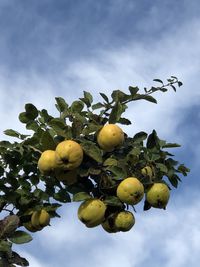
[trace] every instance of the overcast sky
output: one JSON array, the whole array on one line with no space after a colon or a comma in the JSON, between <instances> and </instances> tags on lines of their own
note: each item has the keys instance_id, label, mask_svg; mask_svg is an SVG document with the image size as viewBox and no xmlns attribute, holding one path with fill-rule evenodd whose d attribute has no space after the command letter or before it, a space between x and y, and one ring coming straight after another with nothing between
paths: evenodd
<instances>
[{"instance_id":1,"label":"overcast sky","mask_svg":"<svg viewBox=\"0 0 200 267\"><path fill-rule=\"evenodd\" d=\"M39 108L47 108L51 114L57 114L54 105L56 96L63 96L69 103L81 96L84 89L94 94L95 99L99 99L98 92L111 93L115 88L127 91L128 85L136 85L141 88L153 86L153 78L165 79L175 74L184 84L176 93L157 94L158 104L143 102L131 105L126 115L132 120L133 125L123 129L131 136L142 130L149 132L156 129L160 137L169 141L181 143L183 147L172 150L178 160L192 169L189 176L185 178L178 189L174 189L167 210L152 210L144 213L139 205L137 209L135 227L128 233L107 234L101 228L87 229L77 218L77 204L66 204L58 211L63 218L51 220L53 225L34 235L34 240L26 245L16 246L16 250L29 259L30 267L86 267L90 266L97 267L138 267L142 266L155 267L195 267L199 267L200 227L199 165L200 149L199 135L200 129L200 94L199 85L200 63L200 4L198 0L153 0L104 0L98 1L84 0L0 0L0 138L5 139L3 132L7 127L26 132L18 120L18 114L22 111L26 103L31 102Z\"/></svg>"}]
</instances>

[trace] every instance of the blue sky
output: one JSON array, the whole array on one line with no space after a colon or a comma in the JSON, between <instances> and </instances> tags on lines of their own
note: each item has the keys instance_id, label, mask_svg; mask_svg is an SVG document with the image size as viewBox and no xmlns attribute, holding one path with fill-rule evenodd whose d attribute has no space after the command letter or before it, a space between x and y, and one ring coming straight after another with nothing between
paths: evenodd
<instances>
[{"instance_id":1,"label":"blue sky","mask_svg":"<svg viewBox=\"0 0 200 267\"><path fill-rule=\"evenodd\" d=\"M183 147L172 151L177 159L191 168L189 177L183 178L183 182L178 189L173 191L171 200L166 212L158 210L144 213L139 205L136 215L136 225L132 231L113 235L105 234L101 228L87 229L76 219L77 205L64 205L60 210L63 219L54 219L51 226L34 235L34 241L26 245L16 249L29 259L31 267L56 267L61 266L75 267L98 266L111 267L138 267L147 265L151 267L183 267L188 266L197 267L199 261L200 227L196 223L200 220L199 209L199 188L200 184L198 174L200 151L199 133L200 127L200 93L199 89L200 57L200 4L198 0L164 1L103 0L99 1L85 0L33 1L0 0L0 127L0 137L4 140L3 130L13 128L22 132L26 131L17 119L26 102L32 102L39 108L46 108L55 115L54 100L55 96L63 96L68 103L81 96L83 90L91 91L97 100L99 91L110 94L114 89L126 89L130 85L137 85L142 88L151 86L154 78L166 79L171 75L177 75L185 85L176 93L158 94L158 105L143 102L132 105L126 115L134 122L132 126L123 128L130 136L141 130L150 132L154 127L161 138L181 143Z\"/></svg>"}]
</instances>

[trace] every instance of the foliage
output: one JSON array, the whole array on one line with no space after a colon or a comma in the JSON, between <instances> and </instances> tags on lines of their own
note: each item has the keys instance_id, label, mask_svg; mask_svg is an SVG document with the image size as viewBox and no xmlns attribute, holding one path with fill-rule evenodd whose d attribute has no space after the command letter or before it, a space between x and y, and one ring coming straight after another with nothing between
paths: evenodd
<instances>
[{"instance_id":1,"label":"foliage","mask_svg":"<svg viewBox=\"0 0 200 267\"><path fill-rule=\"evenodd\" d=\"M128 104L138 100L144 100L154 103L158 103L152 94L156 92L166 92L170 87L176 92L176 85L181 86L182 84L176 77L172 76L165 85L159 78L154 80L159 86L148 89L144 88L144 93L139 93L139 87L129 86L129 94L119 90L113 91L110 97L103 93L99 93L103 101L94 103L92 95L88 92L84 91L83 97L75 101L70 106L62 97L56 97L56 107L59 113L58 117L52 117L46 109L39 110L31 103L25 104L25 110L19 114L19 121L25 125L26 129L31 131L30 134L22 134L12 129L5 130L5 134L18 140L13 142L5 141L0 141L0 212L8 213L6 217L0 221L0 266L28 266L28 262L11 249L13 244L21 244L31 241L32 237L25 230L17 230L31 220L31 211L46 210L51 218L60 217L56 210L63 204L73 201L81 201L91 198L100 198L112 209L122 209L123 203L116 197L116 189L120 182L127 177L132 176L136 177L144 184L145 192L152 183L161 181L176 188L181 180L180 175L186 176L189 170L184 164L179 164L166 149L181 146L175 143L170 143L159 138L155 129L150 134L143 132L135 133L133 137L126 136L123 145L112 152L105 152L98 146L97 139L98 131L107 123L126 125L130 125L131 121L123 115L128 108ZM67 184L58 180L54 173L43 175L39 172L37 164L42 152L46 150L54 150L59 143L67 139L74 140L80 144L84 152L83 162L78 169L78 174L76 182L72 184ZM142 174L141 169L148 165L154 169L152 176ZM144 210L151 208L145 202Z\"/></svg>"}]
</instances>

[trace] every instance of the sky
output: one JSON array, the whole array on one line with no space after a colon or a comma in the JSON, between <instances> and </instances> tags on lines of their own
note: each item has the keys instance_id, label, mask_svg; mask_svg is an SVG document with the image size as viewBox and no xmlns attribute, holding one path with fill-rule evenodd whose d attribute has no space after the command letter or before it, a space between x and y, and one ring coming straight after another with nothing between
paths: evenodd
<instances>
[{"instance_id":1,"label":"sky","mask_svg":"<svg viewBox=\"0 0 200 267\"><path fill-rule=\"evenodd\" d=\"M122 128L131 136L140 131L150 132L155 128L160 138L182 144L181 148L171 150L179 161L189 167L191 171L178 188L173 191L166 211L154 209L144 213L139 205L136 210L136 223L132 230L127 233L108 234L99 227L88 229L77 219L77 210L79 203L65 205L59 209L60 219L52 219L51 227L47 227L42 231L34 234L34 240L26 245L16 246L15 250L28 259L31 267L57 267L62 266L75 267L98 266L111 267L139 267L143 266L156 267L172 267L199 266L200 226L199 205L200 201L199 190L200 185L198 172L200 152L199 132L200 128L200 92L199 87L200 59L200 4L198 0L153 0L103 0L99 1L83 0L28 0L0 0L0 140L8 138L2 132L10 127L21 132L27 132L18 120L18 114L22 111L26 103L33 103L38 109L45 108L52 114L56 114L55 97L62 96L70 103L83 95L83 90L90 91L96 100L100 100L98 92L109 94L116 89L127 91L129 85L137 86L142 89L154 85L153 79L158 78L165 80L174 74L183 82L183 86L175 93L171 91L164 94L157 94L158 105L142 101L130 106L126 114L133 122L132 126Z\"/></svg>"}]
</instances>

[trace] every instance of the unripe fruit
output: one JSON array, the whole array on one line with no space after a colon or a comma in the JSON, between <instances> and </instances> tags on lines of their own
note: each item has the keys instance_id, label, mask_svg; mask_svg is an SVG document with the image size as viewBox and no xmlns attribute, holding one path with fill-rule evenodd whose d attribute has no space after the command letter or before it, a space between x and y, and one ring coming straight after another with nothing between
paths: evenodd
<instances>
[{"instance_id":1,"label":"unripe fruit","mask_svg":"<svg viewBox=\"0 0 200 267\"><path fill-rule=\"evenodd\" d=\"M128 231L132 228L135 223L135 219L134 216L131 212L127 211L121 211L123 212L119 212L115 218L115 226L119 231L123 231L124 232Z\"/></svg>"},{"instance_id":2,"label":"unripe fruit","mask_svg":"<svg viewBox=\"0 0 200 267\"><path fill-rule=\"evenodd\" d=\"M117 195L120 200L126 204L135 205L141 201L144 195L144 189L143 185L137 178L133 177L129 177L125 179L118 185L117 190Z\"/></svg>"},{"instance_id":3,"label":"unripe fruit","mask_svg":"<svg viewBox=\"0 0 200 267\"><path fill-rule=\"evenodd\" d=\"M55 151L56 153L56 163L58 167L66 170L72 170L78 167L82 163L83 157L83 150L80 144L72 140L65 140L58 144Z\"/></svg>"},{"instance_id":4,"label":"unripe fruit","mask_svg":"<svg viewBox=\"0 0 200 267\"><path fill-rule=\"evenodd\" d=\"M49 175L53 172L56 167L55 155L55 151L51 150L47 150L43 152L40 157L38 163L38 167L41 173L45 175Z\"/></svg>"},{"instance_id":5,"label":"unripe fruit","mask_svg":"<svg viewBox=\"0 0 200 267\"><path fill-rule=\"evenodd\" d=\"M99 132L97 136L97 141L99 145L104 151L109 152L113 151L115 148L119 147L123 144L124 140L124 133L120 127L114 124L106 124Z\"/></svg>"},{"instance_id":6,"label":"unripe fruit","mask_svg":"<svg viewBox=\"0 0 200 267\"><path fill-rule=\"evenodd\" d=\"M101 200L97 199L87 199L89 200L85 200L80 206L78 210L78 218L88 227L94 227L102 223L103 222L106 209L106 206Z\"/></svg>"},{"instance_id":7,"label":"unripe fruit","mask_svg":"<svg viewBox=\"0 0 200 267\"><path fill-rule=\"evenodd\" d=\"M141 173L145 176L150 176L148 177L152 178L154 174L154 172L153 168L149 166L145 166L145 167L141 169Z\"/></svg>"},{"instance_id":8,"label":"unripe fruit","mask_svg":"<svg viewBox=\"0 0 200 267\"><path fill-rule=\"evenodd\" d=\"M147 192L146 195L146 199L149 204L153 207L158 208L163 208L165 209L169 199L170 195L170 191L167 185L163 183L154 183Z\"/></svg>"}]
</instances>

